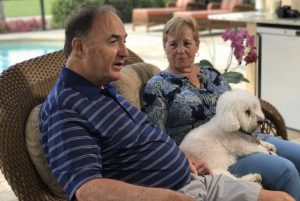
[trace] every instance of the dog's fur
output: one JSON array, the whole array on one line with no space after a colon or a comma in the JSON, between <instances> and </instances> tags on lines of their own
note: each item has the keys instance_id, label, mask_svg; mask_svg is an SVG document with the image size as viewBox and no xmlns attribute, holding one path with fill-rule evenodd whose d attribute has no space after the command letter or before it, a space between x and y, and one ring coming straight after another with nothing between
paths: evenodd
<instances>
[{"instance_id":1,"label":"dog's fur","mask_svg":"<svg viewBox=\"0 0 300 201\"><path fill-rule=\"evenodd\" d=\"M244 90L234 89L221 95L217 102L216 110L216 114L209 122L190 131L185 137L179 147L185 152L188 152L196 157L205 161L212 170L214 174L224 174L236 178L227 170L229 166L235 163L238 156L242 156L256 152L259 152L275 154L275 146L269 143L260 140L253 136L252 134L256 132L261 124L264 120L264 115L261 109L259 100L252 94ZM255 173L240 177L244 180L257 182L261 182L261 175Z\"/></svg>"}]
</instances>

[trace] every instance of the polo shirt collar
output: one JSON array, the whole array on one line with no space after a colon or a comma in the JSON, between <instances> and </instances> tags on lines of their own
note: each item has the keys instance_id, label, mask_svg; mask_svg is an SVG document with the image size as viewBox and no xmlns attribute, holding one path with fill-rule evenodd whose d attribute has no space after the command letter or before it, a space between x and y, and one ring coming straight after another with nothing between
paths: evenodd
<instances>
[{"instance_id":1,"label":"polo shirt collar","mask_svg":"<svg viewBox=\"0 0 300 201\"><path fill-rule=\"evenodd\" d=\"M80 75L71 70L65 66L63 66L59 79L60 80L67 83L70 87L74 88L77 91L85 95L87 98L92 99L96 99L99 97L99 93L103 95L108 93L107 92L114 96L116 95L116 88L111 84L108 85L106 89L101 89L97 86Z\"/></svg>"}]
</instances>

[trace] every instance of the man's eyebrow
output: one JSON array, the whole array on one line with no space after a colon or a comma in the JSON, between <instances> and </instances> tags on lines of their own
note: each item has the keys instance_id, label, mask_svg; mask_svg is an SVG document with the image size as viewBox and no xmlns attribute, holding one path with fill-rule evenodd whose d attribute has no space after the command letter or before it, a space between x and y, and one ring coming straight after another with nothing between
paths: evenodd
<instances>
[{"instance_id":1,"label":"man's eyebrow","mask_svg":"<svg viewBox=\"0 0 300 201\"><path fill-rule=\"evenodd\" d=\"M121 36L116 34L112 34L111 37L112 38L120 39L121 37ZM127 34L126 33L125 38L127 38Z\"/></svg>"}]
</instances>

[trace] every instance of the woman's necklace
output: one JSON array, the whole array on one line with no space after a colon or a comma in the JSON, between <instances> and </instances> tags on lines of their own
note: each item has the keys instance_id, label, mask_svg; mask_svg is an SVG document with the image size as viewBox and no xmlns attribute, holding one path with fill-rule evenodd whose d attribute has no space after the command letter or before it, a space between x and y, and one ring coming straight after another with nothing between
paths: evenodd
<instances>
[{"instance_id":1,"label":"woman's necklace","mask_svg":"<svg viewBox=\"0 0 300 201\"><path fill-rule=\"evenodd\" d=\"M107 86L105 85L100 85L100 89L103 90L107 88Z\"/></svg>"}]
</instances>

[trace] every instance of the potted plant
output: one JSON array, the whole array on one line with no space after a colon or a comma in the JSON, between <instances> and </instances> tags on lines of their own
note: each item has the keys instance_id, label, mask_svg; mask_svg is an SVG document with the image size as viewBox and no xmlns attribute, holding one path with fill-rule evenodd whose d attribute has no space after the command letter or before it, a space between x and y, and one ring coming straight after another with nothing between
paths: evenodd
<instances>
[{"instance_id":1,"label":"potted plant","mask_svg":"<svg viewBox=\"0 0 300 201\"><path fill-rule=\"evenodd\" d=\"M256 51L255 42L255 38L254 36L249 34L249 32L245 29L241 29L240 31L232 30L227 30L221 35L225 42L230 40L230 44L231 46L230 51L231 51L225 68L223 74L224 78L230 83L234 83L236 84L242 82L248 82L250 81L246 79L242 73L235 71L238 67L244 66L251 63L256 62L256 61L258 57ZM201 60L199 65L204 65L213 66L208 60ZM234 56L238 63L238 65L234 67L232 67L232 60L233 56Z\"/></svg>"}]
</instances>

